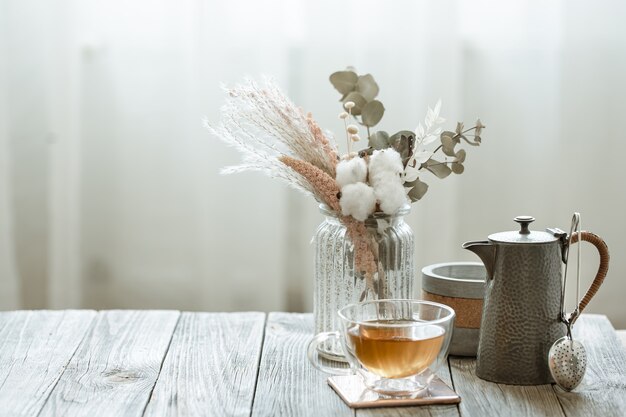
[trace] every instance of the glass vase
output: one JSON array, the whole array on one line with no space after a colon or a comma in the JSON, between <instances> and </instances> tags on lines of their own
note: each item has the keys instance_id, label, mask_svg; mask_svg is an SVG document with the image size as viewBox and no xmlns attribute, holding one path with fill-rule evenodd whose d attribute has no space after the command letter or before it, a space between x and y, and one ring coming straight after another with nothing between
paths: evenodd
<instances>
[{"instance_id":1,"label":"glass vase","mask_svg":"<svg viewBox=\"0 0 626 417\"><path fill-rule=\"evenodd\" d=\"M324 205L320 205L320 211L325 217L317 230L314 238L315 248L314 320L316 333L339 330L341 324L337 315L338 310L348 304L375 299L413 299L413 292L415 273L413 232L403 218L410 212L410 206L405 206L393 215L378 213L371 215L365 222L368 237L374 246L373 250L377 264L377 271L371 276L355 271L355 247L348 235L346 226L340 221L340 215ZM318 347L320 355L332 360L345 361L338 340L329 340Z\"/></svg>"}]
</instances>

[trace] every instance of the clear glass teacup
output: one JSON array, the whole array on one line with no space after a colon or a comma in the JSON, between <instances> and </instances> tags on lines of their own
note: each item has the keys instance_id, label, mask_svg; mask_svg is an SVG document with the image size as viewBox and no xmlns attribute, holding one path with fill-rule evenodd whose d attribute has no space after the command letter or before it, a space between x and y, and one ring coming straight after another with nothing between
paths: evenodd
<instances>
[{"instance_id":1,"label":"clear glass teacup","mask_svg":"<svg viewBox=\"0 0 626 417\"><path fill-rule=\"evenodd\" d=\"M423 393L434 377L436 372L446 361L454 324L455 313L453 309L443 304L418 300L373 300L345 306L338 311L342 327L340 331L320 333L313 338L308 347L308 358L315 367L324 372L335 375L358 374L368 388L381 394L398 397L413 396ZM350 368L339 368L326 365L321 362L318 351L318 346L325 341L334 338L339 339Z\"/></svg>"}]
</instances>

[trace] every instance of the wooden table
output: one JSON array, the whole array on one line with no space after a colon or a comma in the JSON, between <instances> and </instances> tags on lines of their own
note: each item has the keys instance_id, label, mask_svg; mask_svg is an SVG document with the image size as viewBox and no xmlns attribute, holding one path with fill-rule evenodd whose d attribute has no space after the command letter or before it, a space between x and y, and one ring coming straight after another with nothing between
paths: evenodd
<instances>
[{"instance_id":1,"label":"wooden table","mask_svg":"<svg viewBox=\"0 0 626 417\"><path fill-rule=\"evenodd\" d=\"M474 372L475 360L450 357L449 367L439 373L463 398L459 405L352 410L346 406L326 384L326 376L310 366L305 355L305 348L313 333L311 314L269 313L181 313L176 311L21 311L0 313L0 416L90 416L378 416L626 416L626 354L607 318L599 315L583 315L576 327L577 336L588 349L589 365L583 385L575 393L566 393L550 385L521 387L493 384L478 379Z\"/></svg>"}]
</instances>

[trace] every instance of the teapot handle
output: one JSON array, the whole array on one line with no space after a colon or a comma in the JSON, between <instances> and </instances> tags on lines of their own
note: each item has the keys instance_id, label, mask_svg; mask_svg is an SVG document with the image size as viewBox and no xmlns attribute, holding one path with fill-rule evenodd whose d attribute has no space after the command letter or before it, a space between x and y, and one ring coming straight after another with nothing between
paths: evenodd
<instances>
[{"instance_id":1,"label":"teapot handle","mask_svg":"<svg viewBox=\"0 0 626 417\"><path fill-rule=\"evenodd\" d=\"M581 240L586 241L594 245L598 251L600 256L600 261L598 270L594 279L588 290L578 304L578 308L577 315L579 315L584 309L597 292L604 280L608 272L609 260L610 257L608 247L602 238L591 232L585 231L581 232ZM578 233L573 233L571 237L571 244L578 242ZM573 321L575 321L577 317L573 317Z\"/></svg>"}]
</instances>

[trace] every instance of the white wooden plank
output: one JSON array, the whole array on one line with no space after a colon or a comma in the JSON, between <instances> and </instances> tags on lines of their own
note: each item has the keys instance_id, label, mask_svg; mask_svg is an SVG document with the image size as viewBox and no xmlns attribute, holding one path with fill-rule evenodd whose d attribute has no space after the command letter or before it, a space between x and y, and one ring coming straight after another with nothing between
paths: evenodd
<instances>
[{"instance_id":1,"label":"white wooden plank","mask_svg":"<svg viewBox=\"0 0 626 417\"><path fill-rule=\"evenodd\" d=\"M250 416L262 344L265 321L265 313L183 313L175 332L161 372L144 416L220 416Z\"/></svg>"},{"instance_id":2,"label":"white wooden plank","mask_svg":"<svg viewBox=\"0 0 626 417\"><path fill-rule=\"evenodd\" d=\"M41 410L50 394L86 333L97 312L84 310L86 311L21 311L0 313L0 416L36 416Z\"/></svg>"},{"instance_id":3,"label":"white wooden plank","mask_svg":"<svg viewBox=\"0 0 626 417\"><path fill-rule=\"evenodd\" d=\"M327 375L316 370L308 361L306 355L306 348L313 335L313 319L311 314L270 313L266 324L265 335L252 416L307 416L320 417L329 416L338 417L354 415L354 411L347 406L343 402L326 383Z\"/></svg>"},{"instance_id":4,"label":"white wooden plank","mask_svg":"<svg viewBox=\"0 0 626 417\"><path fill-rule=\"evenodd\" d=\"M626 349L626 330L617 330L617 335L621 342L624 348Z\"/></svg>"},{"instance_id":5,"label":"white wooden plank","mask_svg":"<svg viewBox=\"0 0 626 417\"><path fill-rule=\"evenodd\" d=\"M621 417L626 416L626 353L613 328L606 316L584 314L574 325L574 339L578 340L584 345L587 352L588 365L585 376L580 386L576 388L574 392L566 392L555 386L554 389L567 416L612 416Z\"/></svg>"},{"instance_id":6,"label":"white wooden plank","mask_svg":"<svg viewBox=\"0 0 626 417\"><path fill-rule=\"evenodd\" d=\"M93 325L66 369L42 410L41 416L69 416L74 417L87 416L91 417L104 416L141 416L157 379L180 313L176 311L105 311L99 313Z\"/></svg>"},{"instance_id":7,"label":"white wooden plank","mask_svg":"<svg viewBox=\"0 0 626 417\"><path fill-rule=\"evenodd\" d=\"M461 396L462 400L459 406L462 417L477 416L522 416L535 417L544 416L549 417L564 416L563 412L551 385L521 386L498 384L482 380L475 375L475 359L451 357L450 361L452 377L456 392Z\"/></svg>"}]
</instances>

